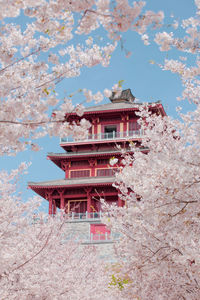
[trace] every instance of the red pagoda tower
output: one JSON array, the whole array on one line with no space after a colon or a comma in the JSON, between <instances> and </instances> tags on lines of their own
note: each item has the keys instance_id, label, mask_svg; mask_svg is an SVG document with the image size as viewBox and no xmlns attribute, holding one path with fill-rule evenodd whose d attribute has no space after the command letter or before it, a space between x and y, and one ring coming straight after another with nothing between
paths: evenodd
<instances>
[{"instance_id":1,"label":"red pagoda tower","mask_svg":"<svg viewBox=\"0 0 200 300\"><path fill-rule=\"evenodd\" d=\"M129 144L131 140L143 152L148 151L141 148L141 141L144 134L137 123L138 117L136 113L139 109L140 104L134 102L135 98L132 94L130 89L122 91L120 96L116 98L114 94L110 98L110 102L106 104L86 108L83 117L79 117L74 112L67 116L68 121L72 121L79 122L81 118L87 119L92 125L86 139L74 141L72 138L61 138L60 142L60 146L64 148L65 153L55 154L57 153L50 153L46 156L65 172L65 179L42 182L29 182L29 187L49 202L49 215L56 214L57 208L64 210L72 220L86 220L90 221L90 233L94 237L97 232L105 236L110 233L101 222L101 204L99 200L101 196L109 203L117 203L118 206L123 206L123 202L120 198L117 189L113 187L114 175L117 167L112 167L109 162L111 158L116 157L120 163L121 152L118 145L130 152ZM157 114L166 115L163 106L159 101L154 103L148 103L148 107L152 112Z\"/></svg>"}]
</instances>

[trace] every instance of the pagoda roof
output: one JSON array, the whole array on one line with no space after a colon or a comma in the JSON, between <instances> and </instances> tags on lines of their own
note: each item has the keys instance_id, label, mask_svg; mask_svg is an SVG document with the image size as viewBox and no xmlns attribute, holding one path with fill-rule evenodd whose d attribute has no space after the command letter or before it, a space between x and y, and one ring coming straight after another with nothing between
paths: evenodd
<instances>
[{"instance_id":1,"label":"pagoda roof","mask_svg":"<svg viewBox=\"0 0 200 300\"><path fill-rule=\"evenodd\" d=\"M84 152L74 152L56 153L52 153L52 152L47 154L47 157L52 158L50 157L57 159L73 157L87 157L100 156L104 155L103 156L107 155L108 156L112 155L117 154L121 155L122 154L120 150L112 150L108 151L109 150L105 151L96 151L90 152L92 151ZM132 152L132 150L128 150L127 148L126 152Z\"/></svg>"},{"instance_id":2,"label":"pagoda roof","mask_svg":"<svg viewBox=\"0 0 200 300\"><path fill-rule=\"evenodd\" d=\"M71 187L86 186L106 185L110 185L114 182L115 178L114 176L110 177L86 177L82 178L66 179L55 180L39 182L30 182L29 181L28 186L33 189L42 188L54 188L65 187L63 188Z\"/></svg>"},{"instance_id":3,"label":"pagoda roof","mask_svg":"<svg viewBox=\"0 0 200 300\"><path fill-rule=\"evenodd\" d=\"M149 106L152 106L160 104L162 106L161 102L160 101L149 103L139 103L129 102L125 100L124 101L118 102L112 102L100 105L93 106L87 107L85 109L85 114L89 114L95 112L119 110L119 111L130 110L130 109L134 110L138 110L138 107L145 104Z\"/></svg>"},{"instance_id":4,"label":"pagoda roof","mask_svg":"<svg viewBox=\"0 0 200 300\"><path fill-rule=\"evenodd\" d=\"M120 149L118 150L112 150L96 151L78 152L74 152L56 153L50 152L47 154L47 158L51 159L52 158L56 160L75 157L83 158L86 157L86 158L91 157L109 156L116 155L122 155L122 151ZM125 149L126 153L130 153L136 151L147 151L150 149L143 147L138 148L133 150L131 149Z\"/></svg>"}]
</instances>

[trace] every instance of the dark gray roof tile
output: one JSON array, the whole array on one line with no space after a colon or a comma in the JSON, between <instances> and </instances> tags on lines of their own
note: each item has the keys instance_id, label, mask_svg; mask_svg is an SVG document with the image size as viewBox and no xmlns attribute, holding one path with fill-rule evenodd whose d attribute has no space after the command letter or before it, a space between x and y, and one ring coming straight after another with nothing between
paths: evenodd
<instances>
[{"instance_id":1,"label":"dark gray roof tile","mask_svg":"<svg viewBox=\"0 0 200 300\"><path fill-rule=\"evenodd\" d=\"M63 186L80 185L100 184L107 183L113 183L115 179L115 177L89 177L85 178L81 178L67 179L55 180L39 182L30 182L29 181L28 186L33 187L45 187L50 186L48 187L55 186Z\"/></svg>"}]
</instances>

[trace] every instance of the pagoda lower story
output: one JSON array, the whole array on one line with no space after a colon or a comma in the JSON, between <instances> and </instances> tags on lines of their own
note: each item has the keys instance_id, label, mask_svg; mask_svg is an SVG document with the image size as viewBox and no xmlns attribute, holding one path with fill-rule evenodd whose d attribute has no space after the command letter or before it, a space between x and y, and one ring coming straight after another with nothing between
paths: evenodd
<instances>
[{"instance_id":1,"label":"pagoda lower story","mask_svg":"<svg viewBox=\"0 0 200 300\"><path fill-rule=\"evenodd\" d=\"M87 216L95 216L95 213L102 211L102 207L100 199L104 199L109 205L115 203L119 206L122 206L122 201L118 194L118 191L112 185L114 181L114 177L93 177L89 178L84 178L68 179L36 183L30 182L29 187L49 202L49 215L56 214L57 208L62 209L67 214L72 214L75 216L76 214L83 215L87 214Z\"/></svg>"},{"instance_id":2,"label":"pagoda lower story","mask_svg":"<svg viewBox=\"0 0 200 300\"><path fill-rule=\"evenodd\" d=\"M68 228L65 236L72 238L79 238L82 242L89 243L112 243L114 238L116 240L116 235L111 234L110 230L102 223L103 212L101 200L102 198L110 205L114 203L119 206L123 205L122 201L118 194L118 192L112 185L114 181L114 177L92 177L90 178L68 179L36 183L29 183L29 186L38 194L44 198L49 202L49 215L55 215L58 209L62 209L62 214L65 218L66 222L74 223L74 227L70 227L71 233ZM113 249L108 246L106 252L111 253Z\"/></svg>"}]
</instances>

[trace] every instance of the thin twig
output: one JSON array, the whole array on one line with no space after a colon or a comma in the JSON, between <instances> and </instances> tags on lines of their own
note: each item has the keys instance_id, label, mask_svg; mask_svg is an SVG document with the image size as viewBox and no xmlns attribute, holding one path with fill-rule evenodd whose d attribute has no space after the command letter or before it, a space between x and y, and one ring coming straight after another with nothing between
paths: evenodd
<instances>
[{"instance_id":1,"label":"thin twig","mask_svg":"<svg viewBox=\"0 0 200 300\"><path fill-rule=\"evenodd\" d=\"M43 47L39 47L38 49L23 57L17 60L12 63L1 69L0 68L0 73L4 72L4 71L15 64L16 64L21 61L22 61L27 58L35 54L41 50L42 48Z\"/></svg>"}]
</instances>

